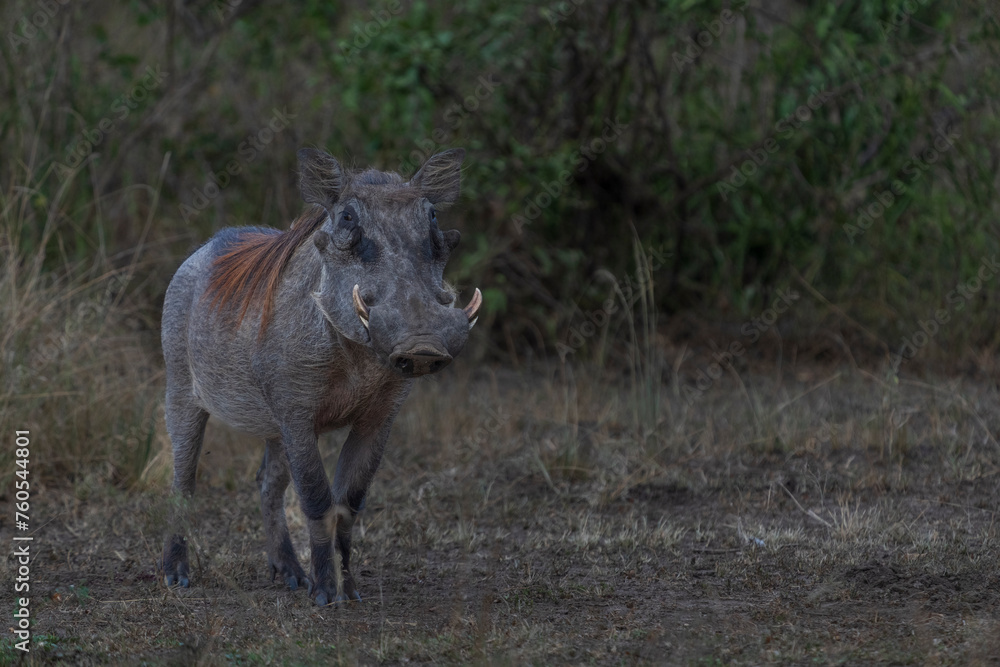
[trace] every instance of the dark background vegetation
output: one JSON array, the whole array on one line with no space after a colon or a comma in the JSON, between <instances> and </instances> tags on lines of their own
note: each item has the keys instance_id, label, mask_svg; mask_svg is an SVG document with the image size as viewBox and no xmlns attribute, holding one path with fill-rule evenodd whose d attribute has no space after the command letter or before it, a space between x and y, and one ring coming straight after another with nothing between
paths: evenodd
<instances>
[{"instance_id":1,"label":"dark background vegetation","mask_svg":"<svg viewBox=\"0 0 1000 667\"><path fill-rule=\"evenodd\" d=\"M286 4L216 0L188 2L5 4L0 123L4 282L4 395L43 395L43 414L60 391L94 395L94 375L65 379L71 386L45 386L79 363L81 331L95 341L113 331L154 352L162 292L182 258L224 225L259 224L286 227L302 208L296 188L295 151L302 146L323 146L347 164L413 172L425 156L449 146L467 147L463 202L445 218L465 234L448 276L468 293L481 285L486 303L471 356L515 363L538 357L636 366L636 354L615 355L615 340L637 343L657 325L680 324L675 337L696 336L705 321L733 336L789 287L803 297L776 324L782 336L826 338L837 355L845 348L886 361L997 251L996 196L1000 135L996 107L1000 29L993 6L985 2L697 3L693 2L467 3L449 7L419 2ZM924 361L997 347L997 280L985 282L919 352ZM863 230L857 220L898 179L905 189ZM647 374L666 379L670 373L650 357ZM736 189L726 189L740 167L752 174ZM952 147L934 152L934 140L952 136ZM235 160L241 172L215 179ZM120 98L147 84L126 106ZM150 86L149 70L165 75Z\"/></svg>"},{"instance_id":2,"label":"dark background vegetation","mask_svg":"<svg viewBox=\"0 0 1000 667\"><path fill-rule=\"evenodd\" d=\"M223 226L259 224L285 228L303 208L296 186L296 149L321 146L350 167L373 166L410 176L431 153L460 145L467 150L461 203L441 216L464 235L446 275L467 299L478 285L486 302L464 363L552 372L559 392L598 379L619 387L633 436L661 462L678 458L666 435L717 352L738 341L751 353L731 360L741 372L749 360L798 350L818 363L848 363L891 384L928 366L982 374L999 342L1000 276L974 282L983 262L999 256L996 192L1000 170L1000 8L985 0L793 2L594 1L429 3L218 0L4 2L0 24L0 431L28 428L47 434L37 479L54 487L135 489L166 484L150 473L169 455L159 411L163 388L158 315L169 278L185 256ZM755 346L744 330L790 291L797 297ZM0 450L0 482L10 481L12 452ZM923 330L914 359L895 356ZM949 321L929 324L942 308ZM220 177L233 162L240 173Z\"/></svg>"},{"instance_id":3,"label":"dark background vegetation","mask_svg":"<svg viewBox=\"0 0 1000 667\"><path fill-rule=\"evenodd\" d=\"M450 276L462 286L484 286L490 335L500 348L551 350L577 305L587 309L607 296L607 286L591 284L598 268L621 278L635 271L633 239L665 258L657 263L655 305L663 320L683 310L740 322L767 307L775 289L804 279L837 307L799 314L787 323L802 332L814 327L865 328L889 347L996 250L995 197L998 152L996 111L998 23L986 2L697 3L693 2L468 3L446 8L427 3L213 2L68 3L25 43L4 39L0 128L4 158L1 175L8 202L30 190L5 228L4 245L27 255L45 245L46 268L54 272L122 269L140 252L144 265L125 289L140 290L153 318L168 275L180 257L223 225L286 225L301 209L295 186L295 149L307 145L324 147L347 163L413 173L422 155L454 145L468 148L464 203L450 218L466 235ZM61 170L85 130L92 130L143 77L148 66L168 76L69 173ZM940 344L995 345L997 332L992 284L980 293L969 326L952 327ZM895 177L907 182L906 193L861 236L844 231ZM718 185L770 137L779 149L736 192L721 193ZM244 168L204 209L186 219L181 213L233 158ZM288 112L290 124L246 163L240 143L266 126L276 110ZM954 145L915 179L903 170L943 133L958 135ZM578 170L580 155L611 121L628 128ZM27 32L17 19L37 9L32 3L9 3L3 24L17 36ZM821 91L830 97L799 124L777 125ZM567 167L573 176L555 197L540 197ZM697 54L694 44L713 21L722 32ZM530 203L552 201L534 217ZM718 22L726 6L737 21Z\"/></svg>"}]
</instances>

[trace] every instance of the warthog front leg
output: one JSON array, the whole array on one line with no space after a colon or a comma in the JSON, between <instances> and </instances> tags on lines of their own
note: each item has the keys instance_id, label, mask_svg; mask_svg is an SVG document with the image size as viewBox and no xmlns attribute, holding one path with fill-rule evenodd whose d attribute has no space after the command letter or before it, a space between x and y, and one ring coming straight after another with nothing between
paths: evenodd
<instances>
[{"instance_id":1,"label":"warthog front leg","mask_svg":"<svg viewBox=\"0 0 1000 667\"><path fill-rule=\"evenodd\" d=\"M284 494L290 480L290 474L286 454L279 440L267 440L263 460L256 476L260 491L263 520L267 546L267 552L272 581L279 574L291 590L296 590L299 586L307 583L306 576L294 552L288 528L284 505Z\"/></svg>"},{"instance_id":2,"label":"warthog front leg","mask_svg":"<svg viewBox=\"0 0 1000 667\"><path fill-rule=\"evenodd\" d=\"M171 440L174 463L174 475L172 489L176 501L169 510L167 531L161 564L166 585L188 587L190 574L186 539L180 530L189 523L190 499L194 491L198 460L209 414L194 403L188 392L172 390L168 387L165 413L167 430Z\"/></svg>"},{"instance_id":3,"label":"warthog front leg","mask_svg":"<svg viewBox=\"0 0 1000 667\"><path fill-rule=\"evenodd\" d=\"M367 492L381 461L392 422L391 418L376 431L367 437L356 428L351 431L344 444L338 460L333 487L334 509L332 515L335 530L336 546L341 558L342 587L338 594L337 601L360 601L361 597L350 569L352 532L357 514L363 509Z\"/></svg>"},{"instance_id":4,"label":"warthog front leg","mask_svg":"<svg viewBox=\"0 0 1000 667\"><path fill-rule=\"evenodd\" d=\"M351 535L356 515L362 509L368 488L380 462L391 425L391 418L367 433L355 427L345 441L338 462L332 494L316 443L316 437L312 432L295 437L285 436L285 449L302 509L307 518L310 537L312 571L309 580L309 593L320 606L361 600L350 566ZM341 559L340 576L334 576L333 563L333 537Z\"/></svg>"},{"instance_id":5,"label":"warthog front leg","mask_svg":"<svg viewBox=\"0 0 1000 667\"><path fill-rule=\"evenodd\" d=\"M282 441L302 510L306 517L309 531L311 556L311 573L307 581L309 595L322 607L334 602L337 588L332 572L332 543L327 517L333 503L328 480L317 445L317 439L310 423L308 428L282 429Z\"/></svg>"}]
</instances>

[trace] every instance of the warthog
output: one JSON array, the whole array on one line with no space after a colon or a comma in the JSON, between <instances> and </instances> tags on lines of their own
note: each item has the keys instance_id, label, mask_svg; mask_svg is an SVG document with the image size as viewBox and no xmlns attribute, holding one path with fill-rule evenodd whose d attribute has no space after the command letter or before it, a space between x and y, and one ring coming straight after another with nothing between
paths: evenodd
<instances>
[{"instance_id":1,"label":"warthog","mask_svg":"<svg viewBox=\"0 0 1000 667\"><path fill-rule=\"evenodd\" d=\"M320 605L361 599L349 567L352 527L383 454L392 422L417 377L443 369L463 348L482 302L478 288L466 308L456 308L456 291L442 280L444 268L461 235L457 230L440 232L435 212L458 199L463 149L454 149L432 156L407 183L395 174L373 170L351 173L322 151L305 149L298 152L301 196L312 207L286 231L262 228L224 229L181 264L166 292L162 324L162 343L167 371L166 424L173 448L174 468L173 493L182 497L169 525L161 564L166 585L189 586L189 565L182 516L192 492L207 419L211 413L235 428L263 438L267 446L257 474L271 576L280 574L291 590L306 583L309 595ZM291 479L308 522L312 565L307 578L293 550L284 509L284 493ZM316 442L319 434L350 425L330 487ZM334 571L332 535L340 556L340 576Z\"/></svg>"}]
</instances>

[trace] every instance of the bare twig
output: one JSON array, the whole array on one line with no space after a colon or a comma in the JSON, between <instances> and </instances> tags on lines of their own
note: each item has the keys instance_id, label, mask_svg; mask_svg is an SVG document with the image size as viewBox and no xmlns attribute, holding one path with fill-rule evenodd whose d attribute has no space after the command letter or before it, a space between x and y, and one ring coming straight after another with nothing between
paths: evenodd
<instances>
[{"instance_id":1,"label":"bare twig","mask_svg":"<svg viewBox=\"0 0 1000 667\"><path fill-rule=\"evenodd\" d=\"M777 483L793 501L798 508L801 511L811 518L819 522L828 528L833 529L833 525L814 512L803 507L795 497L781 482L777 482Z\"/></svg>"}]
</instances>

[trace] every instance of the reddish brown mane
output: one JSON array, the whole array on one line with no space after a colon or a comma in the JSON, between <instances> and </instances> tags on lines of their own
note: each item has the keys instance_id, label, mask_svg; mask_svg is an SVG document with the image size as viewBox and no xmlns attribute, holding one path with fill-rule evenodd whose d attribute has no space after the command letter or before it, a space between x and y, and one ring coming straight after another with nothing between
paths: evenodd
<instances>
[{"instance_id":1,"label":"reddish brown mane","mask_svg":"<svg viewBox=\"0 0 1000 667\"><path fill-rule=\"evenodd\" d=\"M205 296L211 298L211 308L219 310L239 311L234 323L238 327L251 307L261 307L262 314L259 333L261 337L268 326L273 310L273 301L283 271L297 248L316 230L326 217L324 209L315 207L298 218L287 231L273 233L255 230L241 234L228 250L213 261L212 270Z\"/></svg>"}]
</instances>

